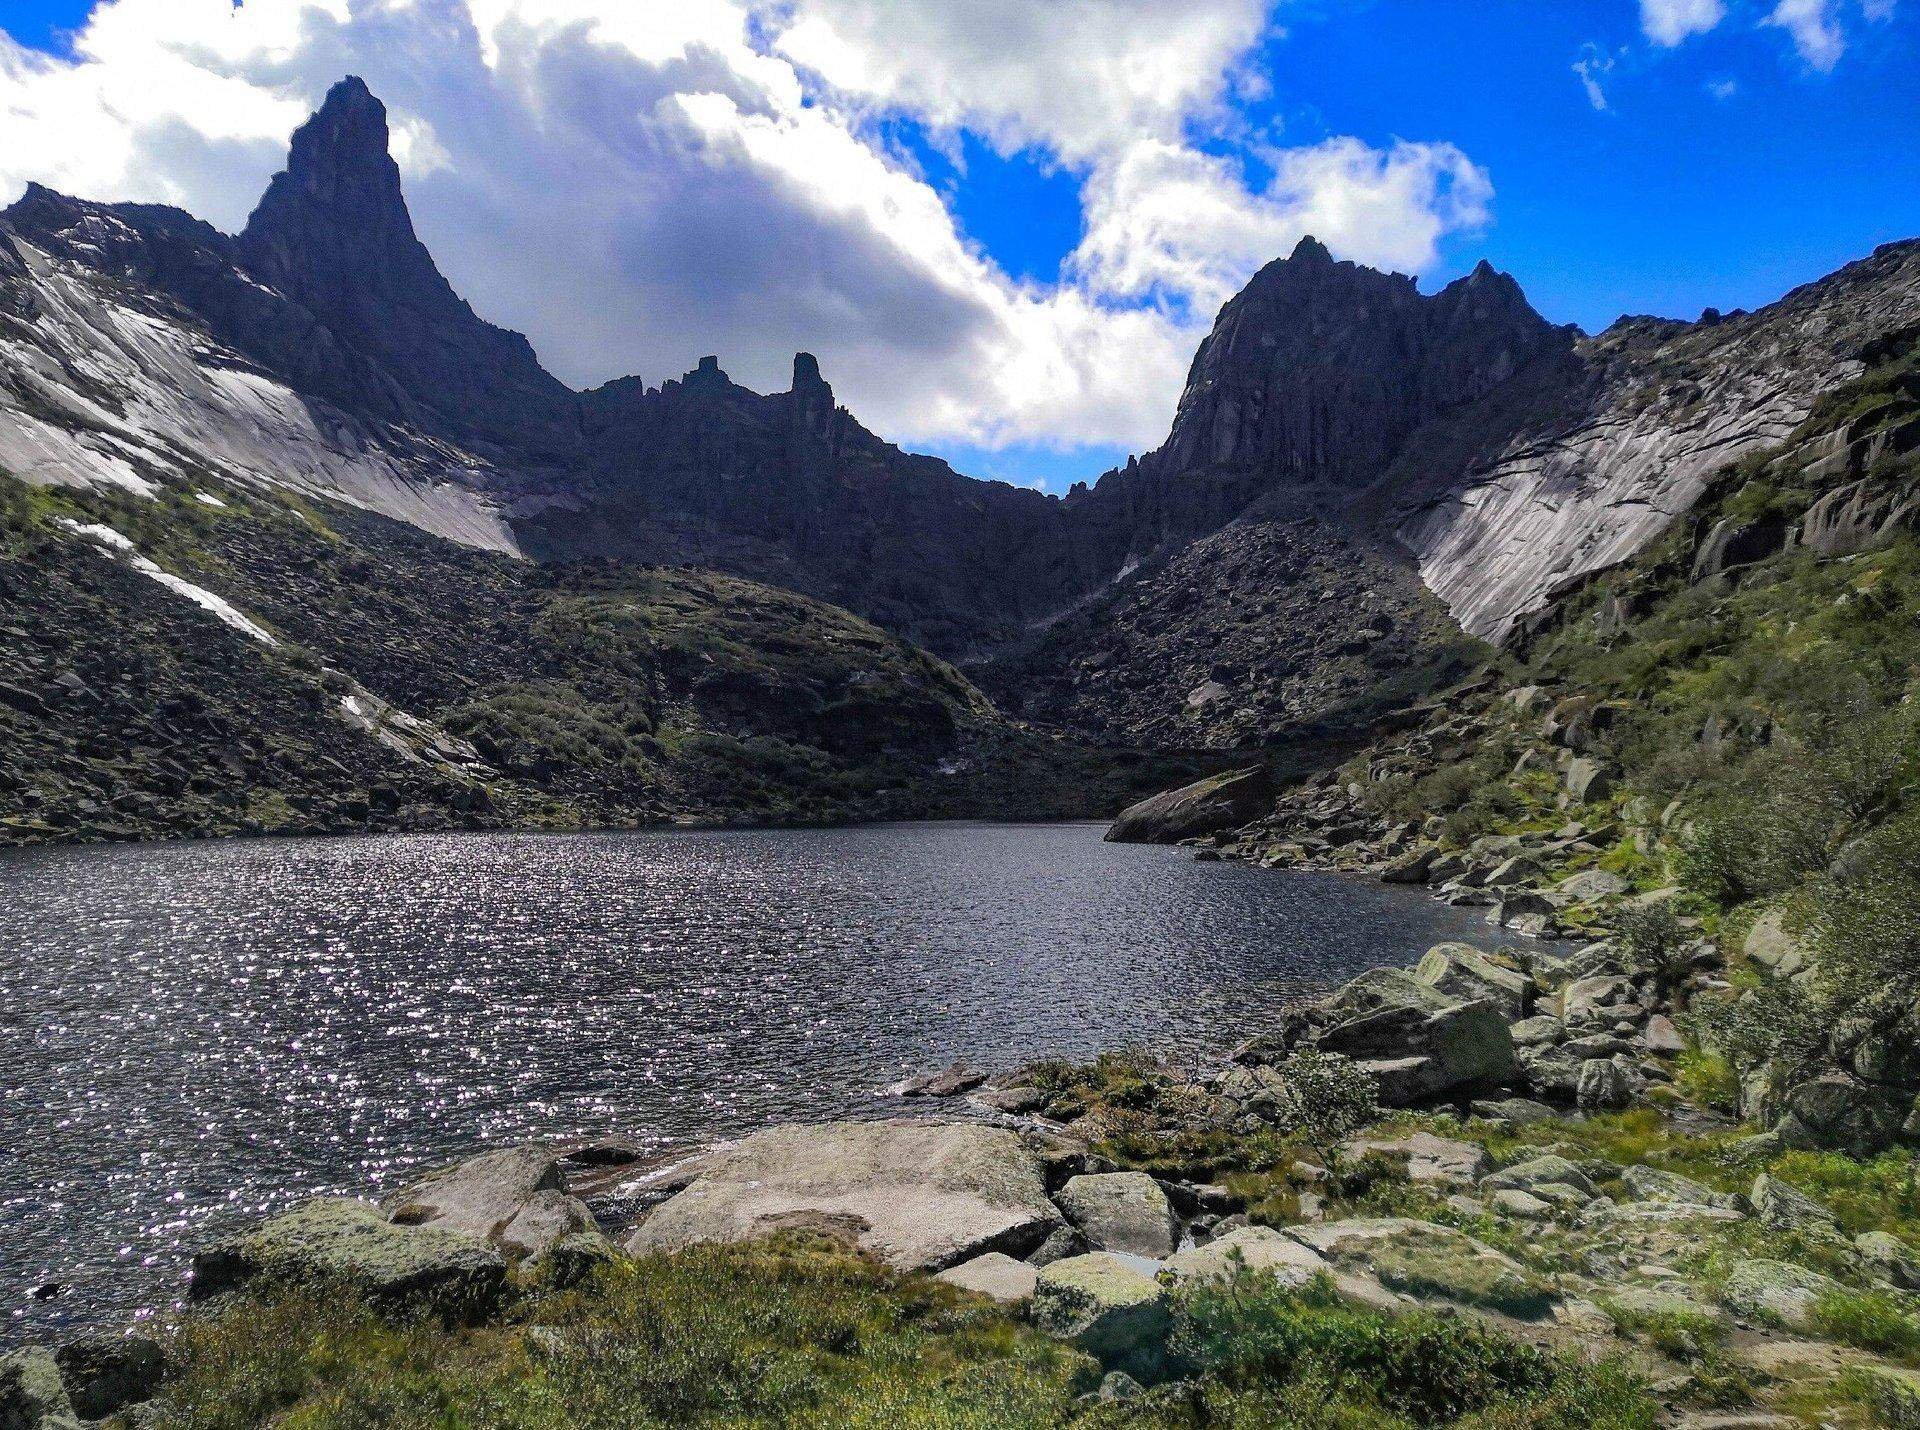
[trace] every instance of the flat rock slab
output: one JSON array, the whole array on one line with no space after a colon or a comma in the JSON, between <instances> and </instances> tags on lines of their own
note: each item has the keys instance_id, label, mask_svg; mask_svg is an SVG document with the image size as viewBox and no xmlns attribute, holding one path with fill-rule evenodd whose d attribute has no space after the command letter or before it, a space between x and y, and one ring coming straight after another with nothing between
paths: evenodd
<instances>
[{"instance_id":1,"label":"flat rock slab","mask_svg":"<svg viewBox=\"0 0 1920 1430\"><path fill-rule=\"evenodd\" d=\"M1164 1266L1176 1282L1226 1282L1246 1273L1265 1273L1286 1289L1302 1288L1318 1276L1325 1276L1343 1298L1379 1310L1402 1310L1400 1300L1372 1279L1345 1273L1317 1251L1292 1235L1266 1227L1250 1226L1237 1229L1201 1247L1184 1250L1167 1259Z\"/></svg>"},{"instance_id":2,"label":"flat rock slab","mask_svg":"<svg viewBox=\"0 0 1920 1430\"><path fill-rule=\"evenodd\" d=\"M938 1273L936 1279L961 1288L983 1294L1001 1302L1013 1303L1032 1299L1038 1280L1039 1268L998 1252L990 1252Z\"/></svg>"},{"instance_id":3,"label":"flat rock slab","mask_svg":"<svg viewBox=\"0 0 1920 1430\"><path fill-rule=\"evenodd\" d=\"M1288 1234L1314 1248L1343 1270L1363 1269L1385 1288L1422 1300L1444 1300L1524 1320L1537 1320L1551 1313L1557 1299L1551 1286L1512 1258L1452 1228L1403 1218L1352 1219L1313 1227L1289 1227Z\"/></svg>"},{"instance_id":4,"label":"flat rock slab","mask_svg":"<svg viewBox=\"0 0 1920 1430\"><path fill-rule=\"evenodd\" d=\"M786 1126L768 1129L698 1158L681 1169L689 1184L656 1208L625 1242L636 1255L676 1250L699 1243L745 1240L826 1217L849 1229L860 1248L900 1270L941 1270L993 1250L1022 1255L1037 1248L1063 1220L1047 1194L1040 1155L1029 1140L1010 1130L971 1123L895 1120Z\"/></svg>"},{"instance_id":5,"label":"flat rock slab","mask_svg":"<svg viewBox=\"0 0 1920 1430\"><path fill-rule=\"evenodd\" d=\"M1355 1158L1371 1152L1406 1158L1408 1178L1415 1182L1445 1185L1472 1185L1491 1170L1492 1163L1484 1148L1472 1143L1444 1138L1422 1131L1402 1137L1353 1139L1344 1145L1343 1152Z\"/></svg>"},{"instance_id":6,"label":"flat rock slab","mask_svg":"<svg viewBox=\"0 0 1920 1430\"><path fill-rule=\"evenodd\" d=\"M1149 1175L1137 1171L1079 1175L1070 1178L1054 1197L1060 1209L1081 1229L1092 1249L1127 1253L1153 1259L1167 1258L1178 1245L1178 1222L1163 1188Z\"/></svg>"},{"instance_id":7,"label":"flat rock slab","mask_svg":"<svg viewBox=\"0 0 1920 1430\"><path fill-rule=\"evenodd\" d=\"M410 1227L393 1224L371 1203L341 1198L315 1198L269 1220L253 1230L194 1257L189 1295L194 1301L234 1289L254 1279L333 1280L361 1288L375 1300L388 1305L427 1303L449 1310L481 1315L497 1302L506 1274L506 1260L483 1240L468 1233L435 1227Z\"/></svg>"}]
</instances>

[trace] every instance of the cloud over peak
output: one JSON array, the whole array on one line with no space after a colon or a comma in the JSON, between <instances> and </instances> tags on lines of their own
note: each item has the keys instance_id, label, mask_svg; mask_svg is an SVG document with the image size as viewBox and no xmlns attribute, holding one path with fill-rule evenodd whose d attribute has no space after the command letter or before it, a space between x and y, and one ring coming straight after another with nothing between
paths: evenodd
<instances>
[{"instance_id":1,"label":"cloud over peak","mask_svg":"<svg viewBox=\"0 0 1920 1430\"><path fill-rule=\"evenodd\" d=\"M88 197L172 202L234 230L284 157L286 137L342 73L362 74L391 110L395 148L419 230L454 284L486 318L526 331L550 367L579 385L634 371L654 382L717 350L740 381L782 387L793 350L818 352L841 397L887 435L918 441L1152 444L1161 437L1193 348L1218 307L1255 269L1313 230L1345 257L1416 272L1432 267L1444 238L1488 222L1492 182L1466 154L1446 143L1338 138L1281 147L1243 129L1238 101L1261 90L1256 52L1272 32L1268 0L1089 0L1066 8L1002 0L675 0L100 0L64 58L25 49L0 34L0 198L35 179ZM1068 174L1080 190L1082 233L1057 282L1016 279L963 229L948 198L880 136L883 117L917 124L933 139L965 133Z\"/></svg>"}]
</instances>

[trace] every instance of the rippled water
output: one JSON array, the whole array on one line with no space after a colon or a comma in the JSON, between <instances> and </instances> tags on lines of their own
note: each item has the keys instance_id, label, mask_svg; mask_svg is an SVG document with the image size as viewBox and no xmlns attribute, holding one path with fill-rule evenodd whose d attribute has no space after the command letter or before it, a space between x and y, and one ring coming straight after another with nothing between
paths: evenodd
<instances>
[{"instance_id":1,"label":"rippled water","mask_svg":"<svg viewBox=\"0 0 1920 1430\"><path fill-rule=\"evenodd\" d=\"M1193 861L1179 850L1102 844L1097 826L932 824L835 830L586 835L468 835L94 847L0 853L0 1340L167 1303L188 1251L224 1222L314 1190L363 1192L484 1142L614 1131L664 1144L771 1120L873 1109L888 1081L961 1058L993 1067L1126 1044L1224 1049L1277 1006L1379 962L1405 962L1437 939L1486 933L1476 916L1374 884ZM28 1289L52 1281L66 1289L42 1303Z\"/></svg>"}]
</instances>

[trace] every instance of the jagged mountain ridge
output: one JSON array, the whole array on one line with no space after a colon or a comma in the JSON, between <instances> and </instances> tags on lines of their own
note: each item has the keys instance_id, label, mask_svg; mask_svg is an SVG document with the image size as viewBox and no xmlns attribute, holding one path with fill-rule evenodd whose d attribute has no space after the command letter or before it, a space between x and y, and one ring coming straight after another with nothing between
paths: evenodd
<instances>
[{"instance_id":1,"label":"jagged mountain ridge","mask_svg":"<svg viewBox=\"0 0 1920 1430\"><path fill-rule=\"evenodd\" d=\"M452 290L411 227L379 100L350 78L295 135L287 164L238 238L161 207L83 203L34 189L0 225L0 464L31 480L140 481L142 469L183 469L334 495L461 541L546 557L595 556L710 565L844 604L948 655L1049 647L1067 667L1081 657L1054 629L1103 604L1109 591L1239 518L1313 519L1374 557L1404 560L1470 630L1497 637L1556 587L1643 545L1727 458L1790 427L1873 333L1919 316L1920 251L1908 244L1726 324L1625 323L1594 339L1544 321L1511 278L1486 266L1428 296L1408 278L1337 261L1310 239L1230 300L1196 358L1165 445L1061 499L966 477L879 439L838 406L814 362L801 354L789 393L760 395L730 382L715 361L654 389L629 378L577 395L546 374L523 338L487 324Z\"/></svg>"}]
</instances>

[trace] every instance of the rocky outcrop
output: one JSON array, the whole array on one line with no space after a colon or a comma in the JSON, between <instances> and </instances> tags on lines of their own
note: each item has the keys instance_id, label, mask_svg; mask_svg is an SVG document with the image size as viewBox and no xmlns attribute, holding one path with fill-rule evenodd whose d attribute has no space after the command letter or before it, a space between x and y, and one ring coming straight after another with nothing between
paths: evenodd
<instances>
[{"instance_id":1,"label":"rocky outcrop","mask_svg":"<svg viewBox=\"0 0 1920 1430\"><path fill-rule=\"evenodd\" d=\"M370 1203L341 1198L318 1198L273 1217L255 1229L194 1255L189 1292L190 1300L206 1300L259 1280L348 1285L381 1305L394 1308L427 1305L450 1314L477 1316L490 1311L501 1295L507 1262L481 1238L462 1231L396 1226Z\"/></svg>"},{"instance_id":2,"label":"rocky outcrop","mask_svg":"<svg viewBox=\"0 0 1920 1430\"><path fill-rule=\"evenodd\" d=\"M1277 1032L1254 1039L1235 1054L1237 1060L1257 1065L1273 1061L1296 1048L1307 1047L1349 1058L1376 1081L1381 1106L1402 1107L1495 1091L1514 1083L1519 1072L1508 1024L1491 1002L1455 1000L1405 971L1382 968L1361 975L1339 991L1288 1020Z\"/></svg>"},{"instance_id":3,"label":"rocky outcrop","mask_svg":"<svg viewBox=\"0 0 1920 1430\"><path fill-rule=\"evenodd\" d=\"M1171 843L1241 826L1269 807L1273 792L1271 777L1265 766L1257 766L1218 775L1154 796L1124 810L1109 829L1105 838L1112 842Z\"/></svg>"},{"instance_id":4,"label":"rocky outcrop","mask_svg":"<svg viewBox=\"0 0 1920 1430\"><path fill-rule=\"evenodd\" d=\"M837 1223L865 1250L898 1269L938 1271L994 1250L1022 1255L1036 1249L1063 1220L1047 1193L1043 1162L1036 1148L1014 1131L973 1123L886 1120L771 1128L703 1156L681 1171L687 1184L649 1214L625 1246L636 1254L762 1236L781 1228L823 1221Z\"/></svg>"},{"instance_id":5,"label":"rocky outcrop","mask_svg":"<svg viewBox=\"0 0 1920 1430\"><path fill-rule=\"evenodd\" d=\"M980 669L975 678L1010 712L1110 743L1247 749L1269 743L1282 731L1305 743L1320 734L1337 735L1391 701L1379 691L1428 688L1445 680L1462 659L1459 632L1441 604L1424 589L1404 556L1355 538L1323 520L1261 509L1160 559L1141 564Z\"/></svg>"},{"instance_id":6,"label":"rocky outcrop","mask_svg":"<svg viewBox=\"0 0 1920 1430\"><path fill-rule=\"evenodd\" d=\"M512 1257L538 1257L566 1235L595 1230L592 1215L583 1203L568 1195L561 1167L548 1151L538 1147L518 1147L482 1154L416 1182L385 1203L390 1218L395 1224L458 1231L486 1240Z\"/></svg>"}]
</instances>

